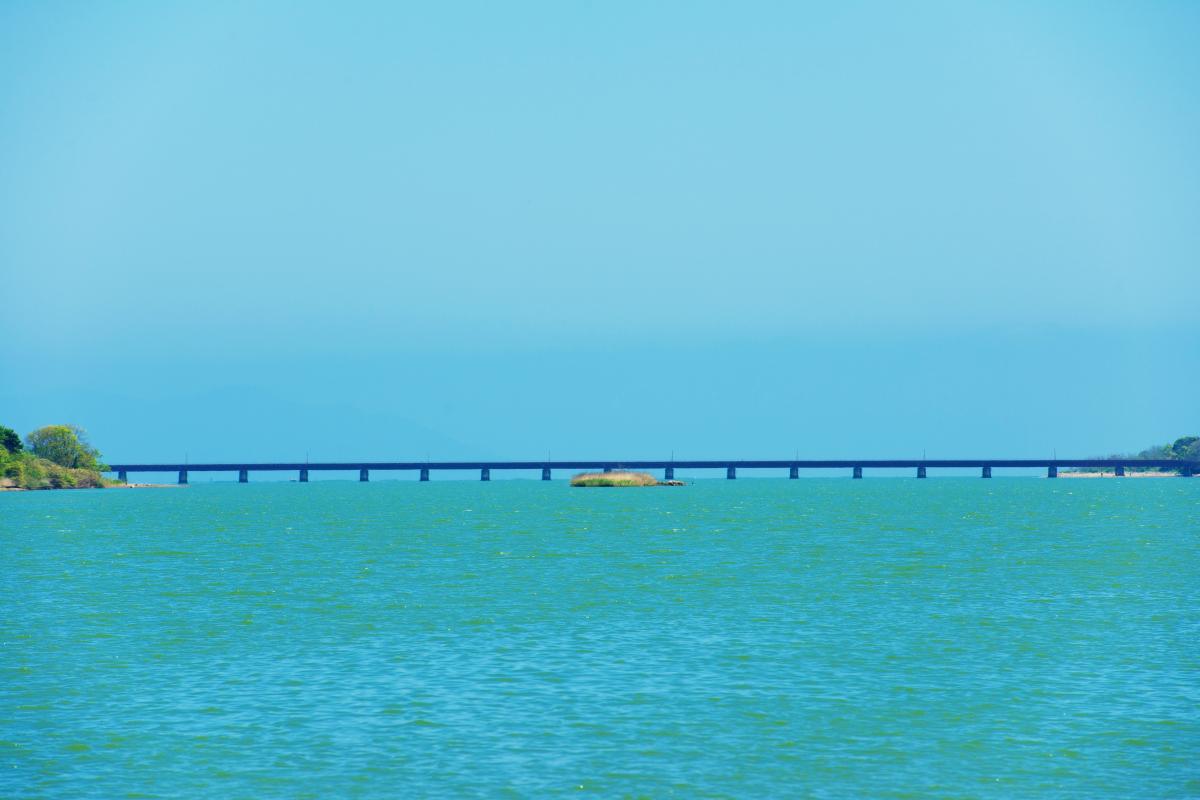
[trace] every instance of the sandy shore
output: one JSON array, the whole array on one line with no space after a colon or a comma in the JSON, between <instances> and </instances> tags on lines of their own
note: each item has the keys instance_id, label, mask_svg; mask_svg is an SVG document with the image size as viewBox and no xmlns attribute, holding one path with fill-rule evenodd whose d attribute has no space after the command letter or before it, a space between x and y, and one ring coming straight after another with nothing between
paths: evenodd
<instances>
[{"instance_id":1,"label":"sandy shore","mask_svg":"<svg viewBox=\"0 0 1200 800\"><path fill-rule=\"evenodd\" d=\"M62 487L58 489L51 488L45 489L27 489L22 487L6 486L0 485L0 492L51 491L74 491L92 489L134 489L157 488L186 488L186 485L172 484L134 483L126 484L113 484L103 487Z\"/></svg>"},{"instance_id":2,"label":"sandy shore","mask_svg":"<svg viewBox=\"0 0 1200 800\"><path fill-rule=\"evenodd\" d=\"M113 484L104 488L122 489L131 488L187 488L187 484L170 483L166 484L154 483L128 483L124 484Z\"/></svg>"}]
</instances>

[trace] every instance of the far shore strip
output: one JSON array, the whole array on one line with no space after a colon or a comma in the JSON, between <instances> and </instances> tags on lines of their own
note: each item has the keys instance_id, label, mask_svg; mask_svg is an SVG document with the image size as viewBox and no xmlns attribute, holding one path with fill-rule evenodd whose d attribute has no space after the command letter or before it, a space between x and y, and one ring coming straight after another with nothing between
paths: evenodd
<instances>
[{"instance_id":1,"label":"far shore strip","mask_svg":"<svg viewBox=\"0 0 1200 800\"><path fill-rule=\"evenodd\" d=\"M1136 472L1127 470L1123 476L1116 475L1115 472L1076 472L1060 471L1057 477L1064 478L1142 478L1176 478L1181 476L1176 472Z\"/></svg>"}]
</instances>

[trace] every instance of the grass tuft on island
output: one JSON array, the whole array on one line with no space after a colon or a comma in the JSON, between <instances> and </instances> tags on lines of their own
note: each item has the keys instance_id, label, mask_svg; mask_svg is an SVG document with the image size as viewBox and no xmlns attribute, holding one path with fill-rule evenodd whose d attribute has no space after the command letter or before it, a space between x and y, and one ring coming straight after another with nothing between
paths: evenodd
<instances>
[{"instance_id":1,"label":"grass tuft on island","mask_svg":"<svg viewBox=\"0 0 1200 800\"><path fill-rule=\"evenodd\" d=\"M580 487L626 487L643 486L682 485L682 481L660 481L648 473L623 471L616 471L604 473L581 473L571 478L570 485Z\"/></svg>"}]
</instances>

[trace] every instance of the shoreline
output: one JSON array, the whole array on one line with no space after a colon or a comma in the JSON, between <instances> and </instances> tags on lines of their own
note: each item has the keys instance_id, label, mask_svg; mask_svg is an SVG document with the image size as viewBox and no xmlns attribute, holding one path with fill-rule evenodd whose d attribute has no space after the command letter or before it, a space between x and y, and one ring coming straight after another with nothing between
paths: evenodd
<instances>
[{"instance_id":1,"label":"shoreline","mask_svg":"<svg viewBox=\"0 0 1200 800\"><path fill-rule=\"evenodd\" d=\"M101 488L122 489L166 488L178 489L181 488L187 488L188 484L168 483L117 483Z\"/></svg>"},{"instance_id":2,"label":"shoreline","mask_svg":"<svg viewBox=\"0 0 1200 800\"><path fill-rule=\"evenodd\" d=\"M1112 478L1175 478L1186 477L1174 472L1127 472L1122 476L1118 476L1113 472L1059 472L1058 478L1087 479Z\"/></svg>"},{"instance_id":3,"label":"shoreline","mask_svg":"<svg viewBox=\"0 0 1200 800\"><path fill-rule=\"evenodd\" d=\"M169 488L173 489L186 488L186 485L171 483L167 484L151 483L130 483L120 484L116 483L107 486L65 487L28 488L12 486L0 486L0 492L41 492L64 491L79 491L109 489L136 489Z\"/></svg>"}]
</instances>

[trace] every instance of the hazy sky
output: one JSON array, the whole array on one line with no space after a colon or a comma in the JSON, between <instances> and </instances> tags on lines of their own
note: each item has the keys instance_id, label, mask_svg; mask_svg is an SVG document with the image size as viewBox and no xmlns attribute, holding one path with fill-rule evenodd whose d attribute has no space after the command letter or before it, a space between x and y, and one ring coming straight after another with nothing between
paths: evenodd
<instances>
[{"instance_id":1,"label":"hazy sky","mask_svg":"<svg viewBox=\"0 0 1200 800\"><path fill-rule=\"evenodd\" d=\"M1041 455L1129 450L1200 429L1200 47L1198 3L435 3L0 3L0 422L22 430L61 420L86 426L109 459L409 458L591 456L767 457Z\"/></svg>"}]
</instances>

